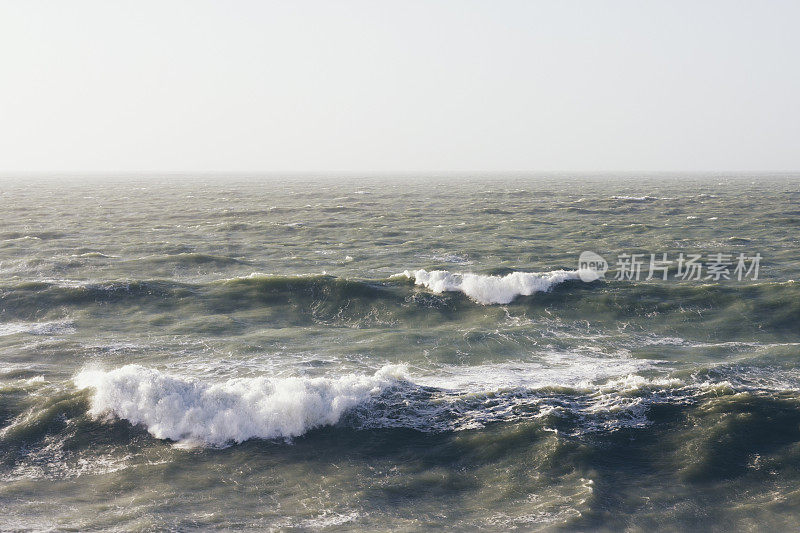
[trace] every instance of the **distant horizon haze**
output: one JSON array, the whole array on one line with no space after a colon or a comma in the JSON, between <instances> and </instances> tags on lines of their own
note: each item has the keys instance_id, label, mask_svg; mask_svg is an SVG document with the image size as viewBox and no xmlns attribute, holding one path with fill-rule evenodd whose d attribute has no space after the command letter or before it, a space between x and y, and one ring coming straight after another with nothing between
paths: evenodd
<instances>
[{"instance_id":1,"label":"distant horizon haze","mask_svg":"<svg viewBox=\"0 0 800 533\"><path fill-rule=\"evenodd\" d=\"M290 173L295 174L537 173L718 172L792 173L800 169L800 79L800 3L791 1L609 2L511 1L493 4L469 1L399 2L340 1L259 2L247 0L226 3L180 0L165 2L0 0L0 174Z\"/></svg>"}]
</instances>

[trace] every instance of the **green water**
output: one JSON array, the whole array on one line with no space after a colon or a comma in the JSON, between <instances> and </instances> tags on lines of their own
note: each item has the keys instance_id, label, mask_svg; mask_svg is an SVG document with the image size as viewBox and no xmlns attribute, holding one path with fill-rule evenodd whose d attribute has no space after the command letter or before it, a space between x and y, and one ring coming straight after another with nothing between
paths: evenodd
<instances>
[{"instance_id":1,"label":"green water","mask_svg":"<svg viewBox=\"0 0 800 533\"><path fill-rule=\"evenodd\" d=\"M798 176L559 176L534 177L283 179L170 176L144 179L0 180L0 525L0 529L424 530L795 530L800 524L800 292L796 282L800 257L800 181ZM676 257L680 254L762 255L758 279L721 279L681 280L673 263L666 280L652 279L614 279L620 253ZM612 267L603 279L586 283L575 275L581 251L600 253Z\"/></svg>"}]
</instances>

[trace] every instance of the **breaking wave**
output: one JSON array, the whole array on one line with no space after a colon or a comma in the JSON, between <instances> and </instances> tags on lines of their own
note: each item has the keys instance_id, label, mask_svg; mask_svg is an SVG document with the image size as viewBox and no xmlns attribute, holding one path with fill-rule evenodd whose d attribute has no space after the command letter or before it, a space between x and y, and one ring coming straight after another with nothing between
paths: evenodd
<instances>
[{"instance_id":1,"label":"breaking wave","mask_svg":"<svg viewBox=\"0 0 800 533\"><path fill-rule=\"evenodd\" d=\"M256 438L289 438L299 436L313 428L336 423L345 411L365 401L396 381L401 369L397 367L384 367L372 376L349 375L338 378L238 378L215 384L163 374L157 370L136 365L127 365L114 371L84 370L74 380L78 388L94 388L90 414L96 417L109 414L136 424L143 424L155 438L220 445Z\"/></svg>"},{"instance_id":2,"label":"breaking wave","mask_svg":"<svg viewBox=\"0 0 800 533\"><path fill-rule=\"evenodd\" d=\"M11 334L22 331L71 333L71 326L63 321L89 310L136 309L161 314L165 324L174 324L174 332L208 332L185 321L174 321L172 316L185 310L208 319L204 326L243 328L268 324L272 327L317 324L351 328L395 327L400 323L415 327L485 316L488 304L513 305L526 308L530 318L546 318L548 308L569 311L591 321L630 319L637 321L656 317L683 317L677 328L667 336L690 334L683 327L691 328L700 320L718 320L713 339L742 340L764 332L774 332L786 339L794 338L800 318L800 286L793 282L723 283L660 283L607 280L601 283L578 282L582 271L564 270L537 273L517 271L502 275L451 272L446 270L409 270L386 279L354 279L321 274L283 276L260 274L197 283L155 279L100 281L57 280L16 282L0 286L0 334ZM232 325L225 317L243 312L243 319ZM536 298L526 300L520 297L532 295ZM31 325L35 322L54 326Z\"/></svg>"},{"instance_id":3,"label":"breaking wave","mask_svg":"<svg viewBox=\"0 0 800 533\"><path fill-rule=\"evenodd\" d=\"M637 372L653 368L658 362L616 358L581 356L574 362L556 354L544 363L520 363L469 368L442 368L438 375L410 379L404 365L386 365L371 375L349 374L337 377L247 377L215 382L167 374L152 368L131 364L112 370L87 369L73 379L78 388L91 390L89 416L102 420L122 419L145 428L154 438L171 440L184 445L204 445L220 447L253 439L292 439L320 427L338 425L360 430L402 428L431 433L478 429L492 423L539 419L547 426L575 435L647 427L651 423L647 415L650 406L663 403L687 404L710 389L730 388L729 382L688 385L681 380L665 376L646 378Z\"/></svg>"},{"instance_id":4,"label":"breaking wave","mask_svg":"<svg viewBox=\"0 0 800 533\"><path fill-rule=\"evenodd\" d=\"M513 272L504 276L483 275L470 273L454 273L443 270L428 271L421 269L414 271L407 270L396 276L404 276L410 279L414 279L416 285L424 286L436 293L449 292L461 292L480 304L507 304L513 301L517 296L529 296L535 293L548 291L555 286L566 281L580 279L580 272L563 270L541 273Z\"/></svg>"}]
</instances>

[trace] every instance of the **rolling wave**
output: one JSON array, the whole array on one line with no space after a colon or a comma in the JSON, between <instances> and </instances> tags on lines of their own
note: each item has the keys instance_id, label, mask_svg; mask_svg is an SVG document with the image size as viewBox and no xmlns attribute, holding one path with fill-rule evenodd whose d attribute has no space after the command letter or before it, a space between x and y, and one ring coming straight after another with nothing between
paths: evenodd
<instances>
[{"instance_id":1,"label":"rolling wave","mask_svg":"<svg viewBox=\"0 0 800 533\"><path fill-rule=\"evenodd\" d=\"M334 379L322 378L238 378L215 384L163 374L157 370L135 365L128 365L112 371L86 370L75 377L78 388L92 388L94 392L90 414L97 416L111 414L135 424L143 424L154 437L191 443L196 442L217 445L243 441L256 437L267 439L296 437L316 427L336 423L344 412L394 383L399 370L394 367L384 367L372 376L349 375Z\"/></svg>"},{"instance_id":2,"label":"rolling wave","mask_svg":"<svg viewBox=\"0 0 800 533\"><path fill-rule=\"evenodd\" d=\"M649 412L658 405L684 406L721 396L756 394L765 387L732 382L723 376L716 379L679 378L667 375L646 377L640 372L655 368L658 362L616 358L600 358L575 354L569 359L558 357L546 364L533 363L442 369L438 375L412 377L404 365L386 365L371 375L350 374L334 377L247 377L215 382L168 374L138 365L128 365L112 370L86 369L73 378L76 387L91 391L89 415L100 420L120 419L145 428L153 437L190 445L226 446L252 439L292 439L320 427L337 425L358 430L401 428L430 433L472 430L496 423L540 420L543 425L574 435L649 427L652 422ZM785 385L776 381L772 388L785 391Z\"/></svg>"},{"instance_id":3,"label":"rolling wave","mask_svg":"<svg viewBox=\"0 0 800 533\"><path fill-rule=\"evenodd\" d=\"M382 279L348 279L325 274L284 276L261 274L197 283L155 279L89 282L65 280L22 282L0 285L0 323L13 324L41 321L56 322L79 312L116 308L121 313L144 311L163 314L168 324L171 313L184 309L200 316L219 316L251 311L242 324L270 324L274 327L314 324L354 327L384 327L402 323L420 325L479 317L491 312L485 307L518 306L534 318L554 308L591 321L650 320L658 316L680 317L678 326L702 321L713 326L714 338L739 339L741 335L770 331L791 337L800 321L800 286L793 282L725 283L716 284L635 282L610 280L590 283L578 282L580 271L559 270L540 273L512 272L504 276L417 270Z\"/></svg>"},{"instance_id":4,"label":"rolling wave","mask_svg":"<svg viewBox=\"0 0 800 533\"><path fill-rule=\"evenodd\" d=\"M422 285L436 293L449 292L462 292L476 302L484 305L493 304L506 304L510 303L519 296L529 296L539 292L545 292L557 285L566 281L580 279L580 272L563 270L541 273L513 272L503 276L484 275L469 273L454 273L442 270L429 271L421 270L411 271L407 270L396 276L403 276L409 279L414 279L416 285Z\"/></svg>"}]
</instances>

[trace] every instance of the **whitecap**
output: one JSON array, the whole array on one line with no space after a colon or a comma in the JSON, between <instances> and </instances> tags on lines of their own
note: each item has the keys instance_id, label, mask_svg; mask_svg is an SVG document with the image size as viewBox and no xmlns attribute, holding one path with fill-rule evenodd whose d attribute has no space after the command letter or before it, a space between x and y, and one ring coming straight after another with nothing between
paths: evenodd
<instances>
[{"instance_id":1,"label":"whitecap","mask_svg":"<svg viewBox=\"0 0 800 533\"><path fill-rule=\"evenodd\" d=\"M18 334L45 335L71 334L75 332L74 324L70 321L53 321L49 322L13 322L0 324L0 337Z\"/></svg>"},{"instance_id":2,"label":"whitecap","mask_svg":"<svg viewBox=\"0 0 800 533\"><path fill-rule=\"evenodd\" d=\"M579 420L574 433L615 430L625 427L642 427L650 424L645 413L652 402L670 401L683 383L677 379L645 378L637 373L653 369L660 362L632 359L623 354L598 356L575 353L552 353L540 360L473 367L445 366L411 379L404 365L386 365L371 375L348 374L335 377L244 377L217 381L173 375L135 364L108 371L88 368L73 378L77 387L92 389L90 415L96 418L118 418L144 427L153 437L176 441L179 447L224 446L254 438L290 440L316 428L342 423L353 429L405 428L425 432L461 431L481 428L490 423L565 415Z\"/></svg>"},{"instance_id":3,"label":"whitecap","mask_svg":"<svg viewBox=\"0 0 800 533\"><path fill-rule=\"evenodd\" d=\"M632 202L645 202L658 200L659 198L651 196L646 196L648 195L638 197L632 196L627 196L621 195L623 196L612 196L611 198L615 200L625 201Z\"/></svg>"},{"instance_id":4,"label":"whitecap","mask_svg":"<svg viewBox=\"0 0 800 533\"><path fill-rule=\"evenodd\" d=\"M153 437L189 443L196 442L220 446L253 438L290 438L299 436L316 427L335 424L345 411L380 393L382 389L396 383L402 375L403 367L387 365L371 376L347 375L337 378L304 378L298 377L276 378L258 377L230 379L217 384L168 374L138 365L127 365L114 370L85 369L73 379L77 387L94 389L90 412L93 417L112 415L146 427Z\"/></svg>"},{"instance_id":5,"label":"whitecap","mask_svg":"<svg viewBox=\"0 0 800 533\"><path fill-rule=\"evenodd\" d=\"M405 277L409 279L414 279L416 285L424 286L436 293L449 292L461 292L480 304L507 304L511 302L518 296L528 296L538 292L548 291L557 285L566 281L580 279L580 271L573 271L561 270L540 273L520 272L513 272L504 276L483 275L470 273L455 273L443 270L428 271L421 269L414 271L405 271L392 277Z\"/></svg>"}]
</instances>

